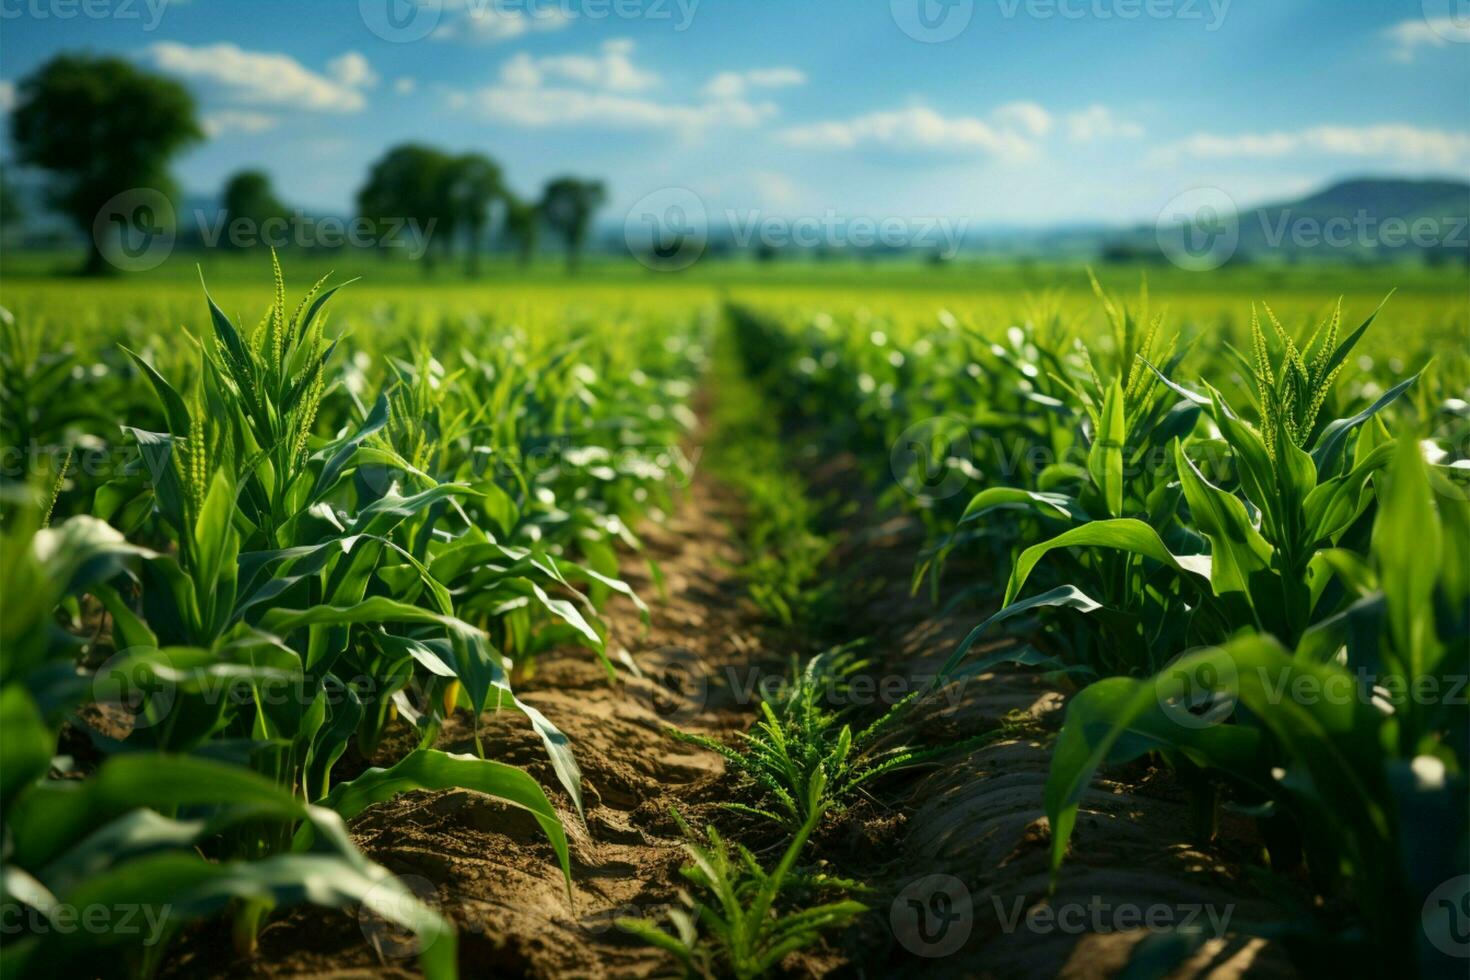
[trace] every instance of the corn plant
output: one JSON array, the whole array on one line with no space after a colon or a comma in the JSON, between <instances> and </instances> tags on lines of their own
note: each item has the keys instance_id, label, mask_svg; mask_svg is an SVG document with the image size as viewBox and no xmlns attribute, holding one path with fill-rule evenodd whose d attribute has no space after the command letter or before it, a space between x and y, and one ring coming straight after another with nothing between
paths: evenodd
<instances>
[{"instance_id":1,"label":"corn plant","mask_svg":"<svg viewBox=\"0 0 1470 980\"><path fill-rule=\"evenodd\" d=\"M6 974L35 975L45 969L114 972L119 955L138 973L149 973L165 950L162 942L186 920L235 907L238 943L248 952L263 911L307 899L332 906L366 902L421 937L425 973L443 978L454 974L454 937L447 924L356 850L336 809L309 803L291 791L245 768L212 759L136 750L107 759L95 771L64 780L48 778L53 768L70 764L53 758L61 723L95 695L99 682L70 668L78 641L54 622L55 610L101 590L149 553L93 517L76 516L53 528L39 528L35 510L22 507L12 515L0 552L0 583L16 601L7 603L0 682L0 722L3 726L0 793L6 848L0 872L4 900L48 919L74 907L145 908L158 912L153 946L117 932L92 932L74 938L65 923L8 941L3 954ZM505 783L501 795L518 798L556 820L537 785L517 769L494 766ZM181 687L208 674L259 678L259 668L236 669L175 650L157 652L189 661ZM301 844L273 849L256 846L264 839L289 841L295 832Z\"/></svg>"},{"instance_id":2,"label":"corn plant","mask_svg":"<svg viewBox=\"0 0 1470 980\"><path fill-rule=\"evenodd\" d=\"M1186 758L1228 779L1244 797L1266 801L1292 820L1313 876L1325 891L1347 890L1358 914L1346 957L1368 957L1383 970L1417 962L1420 975L1433 976L1449 964L1420 927L1421 908L1447 873L1465 860L1470 834L1465 808L1470 720L1463 698L1466 642L1470 634L1470 585L1465 574L1470 505L1459 495L1436 495L1417 443L1404 439L1392 453L1367 555L1338 553L1333 574L1348 582L1356 600L1341 613L1310 628L1292 653L1265 634L1254 634L1180 658L1153 679L1112 678L1091 685L1071 701L1046 788L1054 875L1063 861L1083 791L1097 767L1156 750ZM1331 938L1307 922L1301 929L1319 945ZM1290 868L1294 855L1277 848L1272 861Z\"/></svg>"},{"instance_id":3,"label":"corn plant","mask_svg":"<svg viewBox=\"0 0 1470 980\"><path fill-rule=\"evenodd\" d=\"M497 372L469 355L452 375L427 356L393 361L388 391L371 399L359 350L347 371L336 367L323 315L332 290L319 283L291 310L277 265L273 301L253 331L240 328L210 299L210 333L159 361L127 346L126 356L155 398L162 429L128 428L138 452L128 471L97 489L93 512L46 526L56 496L7 488L0 510L6 530L0 566L8 596L0 674L3 739L4 899L52 916L74 901L167 902L162 939L190 919L227 912L243 956L273 909L299 901L371 907L420 935L426 974L450 977L456 968L452 929L354 849L343 824L366 807L409 789L471 788L530 811L548 838L569 883L569 854L560 816L536 781L513 766L431 748L441 720L451 711L519 710L542 739L559 780L580 812L580 774L565 736L512 692L501 642L521 653L571 639L603 652L596 603L615 592L642 603L618 578L611 543L632 541L623 524L660 501L667 470L621 464L607 477L558 467L503 483L481 463L553 425L594 445L606 444L619 414L649 417L645 439L672 438L688 424L659 405L698 356L673 344L647 362L665 375L601 387L571 356L583 343L530 357L563 379L550 401L526 365ZM5 968L33 974L43 962L95 973L107 957L143 974L155 966L163 945L130 946L116 933L61 948L54 932L42 930L6 945ZM332 770L354 739L369 754L395 718L417 726L420 745L392 765L338 781ZM91 739L101 762L80 765L54 755L64 725ZM498 443L498 408L526 428Z\"/></svg>"}]
</instances>

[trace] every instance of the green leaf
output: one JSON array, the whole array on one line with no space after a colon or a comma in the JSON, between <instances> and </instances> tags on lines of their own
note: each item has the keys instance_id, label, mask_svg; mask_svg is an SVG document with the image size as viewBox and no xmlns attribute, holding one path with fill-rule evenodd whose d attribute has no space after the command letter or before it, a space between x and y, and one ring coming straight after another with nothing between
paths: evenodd
<instances>
[{"instance_id":1,"label":"green leaf","mask_svg":"<svg viewBox=\"0 0 1470 980\"><path fill-rule=\"evenodd\" d=\"M138 354L123 345L122 350L135 362L153 387L163 409L165 420L171 434L178 436L187 436L191 430L191 418L190 413L182 397L164 377Z\"/></svg>"},{"instance_id":2,"label":"green leaf","mask_svg":"<svg viewBox=\"0 0 1470 980\"><path fill-rule=\"evenodd\" d=\"M469 789L489 795L530 812L546 834L556 854L569 890L571 883L568 845L560 818L538 783L523 770L502 763L430 749L418 749L388 769L372 768L349 782L337 784L320 803L348 820L371 804L385 801L410 790Z\"/></svg>"},{"instance_id":3,"label":"green leaf","mask_svg":"<svg viewBox=\"0 0 1470 980\"><path fill-rule=\"evenodd\" d=\"M1088 469L1105 502L1110 516L1121 517L1123 508L1123 447L1126 436L1124 397L1120 381L1115 377L1108 388L1099 418L1099 426L1088 454Z\"/></svg>"},{"instance_id":4,"label":"green leaf","mask_svg":"<svg viewBox=\"0 0 1470 980\"><path fill-rule=\"evenodd\" d=\"M1176 466L1192 518L1211 543L1211 585L1218 596L1232 591L1243 593L1249 598L1255 592L1271 587L1275 578L1272 569L1273 550L1252 524L1243 504L1236 498L1206 480L1176 440L1174 447Z\"/></svg>"},{"instance_id":5,"label":"green leaf","mask_svg":"<svg viewBox=\"0 0 1470 980\"><path fill-rule=\"evenodd\" d=\"M1413 439L1401 439L1391 464L1389 488L1380 495L1379 510L1372 534L1372 552L1388 607L1389 623L1394 639L1393 648L1407 661L1398 665L1407 678L1418 678L1427 672L1429 647L1434 637L1434 616L1431 598L1439 571L1442 548L1441 527L1420 448Z\"/></svg>"},{"instance_id":6,"label":"green leaf","mask_svg":"<svg viewBox=\"0 0 1470 980\"><path fill-rule=\"evenodd\" d=\"M1092 522L1069 530L1023 551L1016 563L1007 586L1004 605L1009 606L1020 592L1036 563L1050 551L1064 547L1092 546L1120 550L1153 559L1179 572L1195 575L1208 581L1211 574L1211 560L1207 555L1176 556L1170 552L1154 529L1141 521L1129 517Z\"/></svg>"}]
</instances>

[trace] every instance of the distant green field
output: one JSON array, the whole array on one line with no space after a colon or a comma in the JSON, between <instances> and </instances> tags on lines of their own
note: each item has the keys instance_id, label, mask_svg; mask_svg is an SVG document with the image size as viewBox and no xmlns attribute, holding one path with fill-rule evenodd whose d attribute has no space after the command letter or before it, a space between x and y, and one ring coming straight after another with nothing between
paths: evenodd
<instances>
[{"instance_id":1,"label":"distant green field","mask_svg":"<svg viewBox=\"0 0 1470 980\"><path fill-rule=\"evenodd\" d=\"M818 262L803 260L770 262L708 259L681 273L658 273L627 259L593 258L573 277L555 256L544 256L526 269L503 257L488 258L473 279L458 263L442 263L428 275L419 265L352 254L283 254L288 280L301 287L331 272L336 282L357 278L333 303L338 319L366 313L421 318L470 315L527 323L553 311L578 319L605 319L647 308L687 307L724 300L798 310L859 311L895 322L930 322L944 310L984 331L1039 317L1058 317L1085 334L1104 326L1084 265L964 260L941 266L902 259ZM1237 266L1201 273L1154 265L1101 265L1092 269L1106 290L1135 300L1146 285L1154 314L1190 333L1224 329L1229 334L1249 320L1251 303L1266 303L1289 325L1322 317L1340 297L1348 319L1364 317L1392 292L1392 298L1362 349L1368 354L1403 354L1433 348L1443 360L1464 361L1470 334L1470 287L1464 269L1431 269L1415 264L1356 266L1319 264L1294 266ZM269 270L266 254L179 253L153 271L89 280L71 274L76 257L56 254L7 254L0 280L0 304L25 320L41 320L61 334L119 327L123 319L147 325L197 324L203 312L198 287L200 275L226 310L248 316L261 302L259 283Z\"/></svg>"}]
</instances>

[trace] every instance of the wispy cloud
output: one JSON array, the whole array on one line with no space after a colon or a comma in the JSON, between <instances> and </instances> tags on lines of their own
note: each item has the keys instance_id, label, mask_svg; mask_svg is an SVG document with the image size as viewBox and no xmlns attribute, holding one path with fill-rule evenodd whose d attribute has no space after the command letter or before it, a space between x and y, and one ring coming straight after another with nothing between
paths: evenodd
<instances>
[{"instance_id":1,"label":"wispy cloud","mask_svg":"<svg viewBox=\"0 0 1470 980\"><path fill-rule=\"evenodd\" d=\"M362 91L375 77L363 56L351 52L329 62L328 74L315 72L284 53L249 51L229 42L200 46L192 46L175 42L158 42L145 49L145 55L160 69L212 87L224 98L239 104L280 106L327 112L358 112L366 105Z\"/></svg>"},{"instance_id":2,"label":"wispy cloud","mask_svg":"<svg viewBox=\"0 0 1470 980\"><path fill-rule=\"evenodd\" d=\"M326 63L329 75L343 86L350 88L371 88L378 83L378 77L363 54L355 51L350 51Z\"/></svg>"},{"instance_id":3,"label":"wispy cloud","mask_svg":"<svg viewBox=\"0 0 1470 980\"><path fill-rule=\"evenodd\" d=\"M245 110L222 110L205 114L202 120L203 128L208 135L215 137L233 132L250 133L260 133L273 128L279 123L277 117L267 113Z\"/></svg>"},{"instance_id":4,"label":"wispy cloud","mask_svg":"<svg viewBox=\"0 0 1470 980\"><path fill-rule=\"evenodd\" d=\"M1142 137L1144 133L1143 127L1138 123L1121 118L1108 108L1101 105L1094 105L1082 110L1071 113L1066 117L1068 137L1075 142L1091 142L1113 139L1134 139Z\"/></svg>"},{"instance_id":5,"label":"wispy cloud","mask_svg":"<svg viewBox=\"0 0 1470 980\"><path fill-rule=\"evenodd\" d=\"M795 147L843 150L869 146L883 146L902 150L977 153L1010 160L1034 159L1046 147L1046 141L1061 129L1073 143L1142 137L1144 128L1100 104L1061 114L1029 100L1000 104L982 115L946 115L920 103L902 109L871 112L846 119L828 120L788 127L776 135L782 142Z\"/></svg>"},{"instance_id":6,"label":"wispy cloud","mask_svg":"<svg viewBox=\"0 0 1470 980\"><path fill-rule=\"evenodd\" d=\"M1412 62L1421 48L1439 48L1458 43L1470 43L1470 19L1461 20L1449 17L1407 19L1386 29L1383 34L1391 43L1390 58L1407 63Z\"/></svg>"},{"instance_id":7,"label":"wispy cloud","mask_svg":"<svg viewBox=\"0 0 1470 980\"><path fill-rule=\"evenodd\" d=\"M633 41L611 40L603 44L596 55L562 55L534 58L522 52L503 64L497 84L471 91L450 94L451 107L469 110L488 120L529 127L545 127L579 125L607 128L667 129L694 132L713 126L748 128L759 125L779 113L774 103L749 101L733 94L713 95L707 84L696 101L674 101L653 93L663 86L659 74L635 64ZM742 73L742 86L759 84ZM727 94L732 88L723 84L716 87ZM766 75L766 88L777 83Z\"/></svg>"},{"instance_id":8,"label":"wispy cloud","mask_svg":"<svg viewBox=\"0 0 1470 980\"><path fill-rule=\"evenodd\" d=\"M1053 127L1053 116L1042 106L1034 102L1019 101L1001 105L990 112L990 118L999 125L1016 128L1034 137L1045 137Z\"/></svg>"},{"instance_id":9,"label":"wispy cloud","mask_svg":"<svg viewBox=\"0 0 1470 980\"><path fill-rule=\"evenodd\" d=\"M768 103L753 104L737 100L710 101L693 104L674 104L647 98L569 88L546 88L518 89L496 86L452 98L452 105L471 108L487 119L533 127L576 125L594 125L612 128L647 128L695 130L715 125L753 127L776 114L776 107Z\"/></svg>"},{"instance_id":10,"label":"wispy cloud","mask_svg":"<svg viewBox=\"0 0 1470 980\"><path fill-rule=\"evenodd\" d=\"M597 55L559 55L534 58L524 52L516 55L501 68L502 81L524 88L536 88L551 80L601 88L616 92L639 92L658 86L660 79L656 73L638 67L632 62L633 42L624 38L604 42Z\"/></svg>"},{"instance_id":11,"label":"wispy cloud","mask_svg":"<svg viewBox=\"0 0 1470 980\"><path fill-rule=\"evenodd\" d=\"M16 87L14 82L9 80L0 80L0 112L8 112L14 108L16 101Z\"/></svg>"},{"instance_id":12,"label":"wispy cloud","mask_svg":"<svg viewBox=\"0 0 1470 980\"><path fill-rule=\"evenodd\" d=\"M559 30L569 25L574 18L566 11L554 8L542 10L536 5L530 10L501 9L500 5L488 2L471 4L461 3L444 4L451 14L458 13L455 8L463 8L463 12L440 24L430 36L440 40L461 40L485 44L496 44L516 39L532 33L545 33Z\"/></svg>"},{"instance_id":13,"label":"wispy cloud","mask_svg":"<svg viewBox=\"0 0 1470 980\"><path fill-rule=\"evenodd\" d=\"M708 97L722 99L743 98L750 88L777 88L801 85L806 82L806 75L800 70L789 67L776 67L738 71L724 71L714 76L704 87L703 92Z\"/></svg>"},{"instance_id":14,"label":"wispy cloud","mask_svg":"<svg viewBox=\"0 0 1470 980\"><path fill-rule=\"evenodd\" d=\"M1299 154L1317 154L1381 159L1416 165L1470 169L1470 133L1423 128L1405 124L1385 124L1369 126L1317 126L1295 131L1280 131L1226 135L1199 133L1160 149L1154 155L1155 162L1174 163L1183 158L1210 159L1231 157L1278 158Z\"/></svg>"}]
</instances>

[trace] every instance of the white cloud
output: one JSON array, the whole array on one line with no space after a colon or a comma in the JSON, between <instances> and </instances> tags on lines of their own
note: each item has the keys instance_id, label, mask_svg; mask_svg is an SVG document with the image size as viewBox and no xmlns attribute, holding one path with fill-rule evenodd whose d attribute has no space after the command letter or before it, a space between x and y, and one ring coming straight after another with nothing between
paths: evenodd
<instances>
[{"instance_id":1,"label":"white cloud","mask_svg":"<svg viewBox=\"0 0 1470 980\"><path fill-rule=\"evenodd\" d=\"M524 126L598 125L611 128L640 128L694 131L713 126L752 128L777 114L778 108L770 102L750 102L736 96L704 97L694 102L672 102L646 93L662 84L657 74L634 64L632 40L605 41L596 55L560 55L537 58L521 52L502 64L498 83L467 93L451 93L450 106L474 111L486 119ZM765 87L787 83L784 68L779 76L763 70L753 73Z\"/></svg>"},{"instance_id":2,"label":"white cloud","mask_svg":"<svg viewBox=\"0 0 1470 980\"><path fill-rule=\"evenodd\" d=\"M1032 112L1019 109L1015 104L1001 108L1000 117L945 116L921 104L898 110L873 112L845 120L834 120L790 127L777 134L781 140L792 146L835 149L850 149L866 144L909 149L976 151L1006 158L1026 158L1038 149L1033 140L1035 127L1042 124L1041 117Z\"/></svg>"},{"instance_id":3,"label":"white cloud","mask_svg":"<svg viewBox=\"0 0 1470 980\"><path fill-rule=\"evenodd\" d=\"M146 49L146 53L160 69L197 81L215 84L228 97L241 104L288 106L326 112L357 112L365 106L365 100L361 92L361 77L353 84L312 71L286 54L248 51L228 42L196 47L174 42L157 42ZM365 59L359 67L350 53L334 61L332 72L367 69Z\"/></svg>"},{"instance_id":4,"label":"white cloud","mask_svg":"<svg viewBox=\"0 0 1470 980\"><path fill-rule=\"evenodd\" d=\"M486 44L495 44L521 37L528 34L556 31L568 26L573 18L564 10L554 8L541 11L536 4L528 11L501 9L498 4L482 2L475 4L445 4L446 8L463 6L467 8L464 15L445 22L436 28L431 36L441 40L459 39Z\"/></svg>"},{"instance_id":5,"label":"white cloud","mask_svg":"<svg viewBox=\"0 0 1470 980\"><path fill-rule=\"evenodd\" d=\"M1094 105L1066 116L1069 139L1078 142L1089 142L1119 138L1137 139L1143 135L1143 129L1139 124L1120 118L1104 105Z\"/></svg>"},{"instance_id":6,"label":"white cloud","mask_svg":"<svg viewBox=\"0 0 1470 980\"><path fill-rule=\"evenodd\" d=\"M16 87L14 81L4 80L0 80L0 112L8 112L12 110L16 103Z\"/></svg>"},{"instance_id":7,"label":"white cloud","mask_svg":"<svg viewBox=\"0 0 1470 980\"><path fill-rule=\"evenodd\" d=\"M1168 162L1184 157L1203 159L1234 157L1277 158L1302 153L1314 153L1343 156L1380 158L1428 166L1470 169L1470 133L1421 128L1405 124L1384 124L1364 127L1338 126L1319 126L1297 131L1281 131L1227 135L1199 133L1160 150L1155 158Z\"/></svg>"},{"instance_id":8,"label":"white cloud","mask_svg":"<svg viewBox=\"0 0 1470 980\"><path fill-rule=\"evenodd\" d=\"M350 51L327 63L329 75L343 85L350 88L369 88L377 85L378 77L369 64L365 56L355 51Z\"/></svg>"},{"instance_id":9,"label":"white cloud","mask_svg":"<svg viewBox=\"0 0 1470 980\"><path fill-rule=\"evenodd\" d=\"M1397 61L1412 62L1421 47L1439 48L1455 43L1470 43L1470 20L1464 21L1449 17L1407 19L1388 28L1382 33L1393 45L1389 55Z\"/></svg>"},{"instance_id":10,"label":"white cloud","mask_svg":"<svg viewBox=\"0 0 1470 980\"><path fill-rule=\"evenodd\" d=\"M798 69L786 67L776 67L743 71L725 71L715 75L704 87L703 92L707 97L725 99L743 97L749 88L775 88L801 85L806 82L806 75Z\"/></svg>"},{"instance_id":11,"label":"white cloud","mask_svg":"<svg viewBox=\"0 0 1470 980\"><path fill-rule=\"evenodd\" d=\"M230 132L259 133L275 127L279 121L276 117L266 113L244 110L222 110L217 112L207 113L202 120L203 128L209 136L214 137Z\"/></svg>"},{"instance_id":12,"label":"white cloud","mask_svg":"<svg viewBox=\"0 0 1470 980\"><path fill-rule=\"evenodd\" d=\"M777 208L788 207L800 204L803 198L803 194L798 184L785 174L772 171L756 171L749 174L748 181L758 203L763 206Z\"/></svg>"},{"instance_id":13,"label":"white cloud","mask_svg":"<svg viewBox=\"0 0 1470 980\"><path fill-rule=\"evenodd\" d=\"M657 74L638 67L632 63L633 42L623 39L605 41L598 55L561 55L533 58L523 51L501 67L501 80L516 87L537 88L549 79L619 92L643 91L657 86L660 80Z\"/></svg>"},{"instance_id":14,"label":"white cloud","mask_svg":"<svg viewBox=\"0 0 1470 980\"><path fill-rule=\"evenodd\" d=\"M1045 108L1034 102L1021 101L1002 105L992 111L991 117L997 124L1022 130L1034 137L1042 137L1049 133L1053 124L1052 116Z\"/></svg>"},{"instance_id":15,"label":"white cloud","mask_svg":"<svg viewBox=\"0 0 1470 980\"><path fill-rule=\"evenodd\" d=\"M404 95L412 94L416 89L416 82L414 78L405 76L396 79L393 86L394 90L397 94Z\"/></svg>"},{"instance_id":16,"label":"white cloud","mask_svg":"<svg viewBox=\"0 0 1470 980\"><path fill-rule=\"evenodd\" d=\"M642 97L570 88L539 88L487 87L469 95L453 97L452 104L471 108L487 119L533 127L585 124L599 124L614 128L700 129L709 126L732 126L746 128L758 125L776 113L776 107L768 103L752 104L734 100L714 101L695 104L672 104Z\"/></svg>"}]
</instances>

